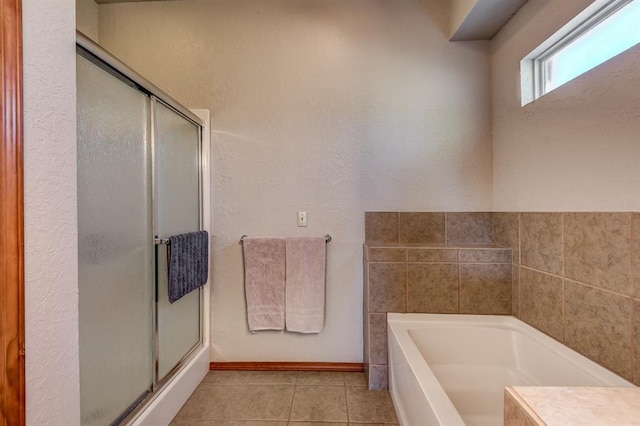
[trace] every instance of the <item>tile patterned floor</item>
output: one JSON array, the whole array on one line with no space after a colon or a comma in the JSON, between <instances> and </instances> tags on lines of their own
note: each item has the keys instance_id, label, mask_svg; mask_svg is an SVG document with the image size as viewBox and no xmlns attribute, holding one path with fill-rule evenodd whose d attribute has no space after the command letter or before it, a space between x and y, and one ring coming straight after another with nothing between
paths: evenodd
<instances>
[{"instance_id":1,"label":"tile patterned floor","mask_svg":"<svg viewBox=\"0 0 640 426\"><path fill-rule=\"evenodd\" d=\"M383 426L398 424L391 399L387 391L370 391L366 388L364 373L317 372L226 371L215 371L208 374L172 422L171 426L352 426L360 425Z\"/></svg>"}]
</instances>

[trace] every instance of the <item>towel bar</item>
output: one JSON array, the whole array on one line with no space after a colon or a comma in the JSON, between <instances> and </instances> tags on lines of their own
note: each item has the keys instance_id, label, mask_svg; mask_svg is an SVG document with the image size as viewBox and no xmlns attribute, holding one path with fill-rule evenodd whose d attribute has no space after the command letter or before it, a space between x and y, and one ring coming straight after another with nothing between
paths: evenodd
<instances>
[{"instance_id":1,"label":"towel bar","mask_svg":"<svg viewBox=\"0 0 640 426\"><path fill-rule=\"evenodd\" d=\"M326 233L325 238L326 243L328 243L332 241L332 239L331 235L327 234ZM244 238L248 237L247 235L243 235L240 239L239 243L242 244L244 239Z\"/></svg>"},{"instance_id":2,"label":"towel bar","mask_svg":"<svg viewBox=\"0 0 640 426\"><path fill-rule=\"evenodd\" d=\"M159 245L163 244L168 245L170 244L170 240L168 239L154 238L154 244Z\"/></svg>"}]
</instances>

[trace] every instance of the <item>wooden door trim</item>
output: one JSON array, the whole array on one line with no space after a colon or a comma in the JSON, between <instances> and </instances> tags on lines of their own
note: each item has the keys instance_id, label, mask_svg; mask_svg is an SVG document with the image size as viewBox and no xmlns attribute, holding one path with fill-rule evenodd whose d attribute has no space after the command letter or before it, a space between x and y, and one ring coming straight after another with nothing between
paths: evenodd
<instances>
[{"instance_id":1,"label":"wooden door trim","mask_svg":"<svg viewBox=\"0 0 640 426\"><path fill-rule=\"evenodd\" d=\"M23 88L22 57L22 0L0 0L0 120L2 124L0 135L0 313L0 425L25 425L25 352L24 297L24 210L23 187Z\"/></svg>"}]
</instances>

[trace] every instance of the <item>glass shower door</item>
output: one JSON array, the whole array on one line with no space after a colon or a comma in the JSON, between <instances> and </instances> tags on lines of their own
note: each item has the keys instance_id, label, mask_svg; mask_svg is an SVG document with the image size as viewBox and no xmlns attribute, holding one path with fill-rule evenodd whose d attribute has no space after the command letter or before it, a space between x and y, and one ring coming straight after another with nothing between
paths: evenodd
<instances>
[{"instance_id":1,"label":"glass shower door","mask_svg":"<svg viewBox=\"0 0 640 426\"><path fill-rule=\"evenodd\" d=\"M195 125L159 102L155 102L155 161L157 221L156 235L163 239L176 234L200 231L200 142L199 127ZM158 353L157 378L159 382L200 342L200 289L192 292L172 304L168 300L167 245L157 245L157 287Z\"/></svg>"},{"instance_id":2,"label":"glass shower door","mask_svg":"<svg viewBox=\"0 0 640 426\"><path fill-rule=\"evenodd\" d=\"M103 425L112 423L151 390L153 381L153 250L150 159L150 98L81 56L77 54L78 180L79 307L81 416L83 425Z\"/></svg>"}]
</instances>

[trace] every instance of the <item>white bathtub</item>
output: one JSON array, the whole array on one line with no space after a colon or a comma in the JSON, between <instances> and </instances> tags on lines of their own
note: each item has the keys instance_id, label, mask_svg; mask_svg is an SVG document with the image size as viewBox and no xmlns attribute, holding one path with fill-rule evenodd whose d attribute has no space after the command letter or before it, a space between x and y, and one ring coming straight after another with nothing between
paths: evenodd
<instances>
[{"instance_id":1,"label":"white bathtub","mask_svg":"<svg viewBox=\"0 0 640 426\"><path fill-rule=\"evenodd\" d=\"M515 318L506 316L414 314L389 313L388 319L389 380L391 395L401 424L407 426L436 425L450 426L461 425L503 425L503 398L504 388L511 385L530 386L634 386L629 382Z\"/></svg>"}]
</instances>

